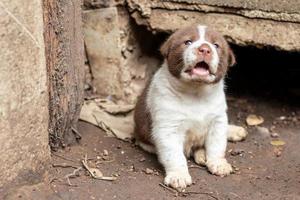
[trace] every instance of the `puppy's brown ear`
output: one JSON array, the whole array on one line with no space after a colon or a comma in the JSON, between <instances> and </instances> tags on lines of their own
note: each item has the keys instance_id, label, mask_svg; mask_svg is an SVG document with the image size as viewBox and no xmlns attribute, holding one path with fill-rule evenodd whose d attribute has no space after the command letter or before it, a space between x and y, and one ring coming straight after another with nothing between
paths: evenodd
<instances>
[{"instance_id":1,"label":"puppy's brown ear","mask_svg":"<svg viewBox=\"0 0 300 200\"><path fill-rule=\"evenodd\" d=\"M229 48L229 52L228 59L229 66L232 66L236 64L236 59L234 54L232 50L230 49L232 48Z\"/></svg>"},{"instance_id":2,"label":"puppy's brown ear","mask_svg":"<svg viewBox=\"0 0 300 200\"><path fill-rule=\"evenodd\" d=\"M172 36L171 36L167 39L168 40L164 42L160 48L160 51L164 58L167 58L169 54L171 46L172 40Z\"/></svg>"}]
</instances>

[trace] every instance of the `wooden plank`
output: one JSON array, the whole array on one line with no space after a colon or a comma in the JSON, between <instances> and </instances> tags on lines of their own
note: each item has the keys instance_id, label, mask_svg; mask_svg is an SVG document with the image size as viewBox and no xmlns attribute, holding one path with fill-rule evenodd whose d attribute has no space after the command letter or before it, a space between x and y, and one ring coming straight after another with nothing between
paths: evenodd
<instances>
[{"instance_id":1,"label":"wooden plank","mask_svg":"<svg viewBox=\"0 0 300 200\"><path fill-rule=\"evenodd\" d=\"M79 114L83 100L83 85L84 71L83 40L81 10L81 0L43 0L44 24L45 31L44 35L45 43L46 60L48 75L48 83L50 100L49 105L49 112L50 118L49 122L50 146L54 149L74 143L79 137L71 128L76 129L76 125L78 120Z\"/></svg>"}]
</instances>

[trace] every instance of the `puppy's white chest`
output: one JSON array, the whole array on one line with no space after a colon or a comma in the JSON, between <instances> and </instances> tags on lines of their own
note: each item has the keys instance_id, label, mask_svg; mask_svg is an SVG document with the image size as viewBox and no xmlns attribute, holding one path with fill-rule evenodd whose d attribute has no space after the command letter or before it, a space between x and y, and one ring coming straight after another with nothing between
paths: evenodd
<instances>
[{"instance_id":1,"label":"puppy's white chest","mask_svg":"<svg viewBox=\"0 0 300 200\"><path fill-rule=\"evenodd\" d=\"M193 133L198 134L204 134L206 133L209 126L209 125L214 118L215 115L214 112L210 112L214 109L207 105L200 104L198 105L194 105L190 107L186 113L184 121L187 130L189 130Z\"/></svg>"},{"instance_id":2,"label":"puppy's white chest","mask_svg":"<svg viewBox=\"0 0 300 200\"><path fill-rule=\"evenodd\" d=\"M185 85L177 80L175 80L168 76L168 71L162 68L155 76L151 85L150 86L147 102L149 108L153 119L154 127L177 127L180 133L184 133L189 130L199 130L204 135L207 131L209 126L217 117L226 113L226 103L223 88L223 82L220 82L214 85L207 85L200 88L198 87L192 87L189 85Z\"/></svg>"},{"instance_id":3,"label":"puppy's white chest","mask_svg":"<svg viewBox=\"0 0 300 200\"><path fill-rule=\"evenodd\" d=\"M220 112L222 111L222 107L224 107L221 102L219 103L215 102L211 100L210 102L205 99L201 99L201 97L188 97L184 96L186 97L178 98L174 97L172 101L166 102L168 104L173 107L170 109L173 110L169 113L176 113L184 118L184 120L192 122L197 122L197 124L199 124L204 123L209 121ZM171 102L174 105L170 105Z\"/></svg>"},{"instance_id":4,"label":"puppy's white chest","mask_svg":"<svg viewBox=\"0 0 300 200\"><path fill-rule=\"evenodd\" d=\"M209 127L212 122L221 111L222 106L218 106L218 103L212 100L208 101L206 99L202 99L198 97L182 96L170 96L170 98L165 98L159 101L162 103L160 109L158 110L162 111L166 109L165 115L163 117L166 122L173 124L177 124L180 133L185 134L189 134L193 140L197 141L202 142L209 129ZM195 139L199 137L203 139Z\"/></svg>"}]
</instances>

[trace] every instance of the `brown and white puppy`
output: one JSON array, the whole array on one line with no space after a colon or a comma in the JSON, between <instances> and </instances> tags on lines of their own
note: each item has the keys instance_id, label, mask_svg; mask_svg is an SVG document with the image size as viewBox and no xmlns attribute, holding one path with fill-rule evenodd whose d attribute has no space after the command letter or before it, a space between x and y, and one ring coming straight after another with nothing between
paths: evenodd
<instances>
[{"instance_id":1,"label":"brown and white puppy","mask_svg":"<svg viewBox=\"0 0 300 200\"><path fill-rule=\"evenodd\" d=\"M222 176L228 175L232 170L232 168L225 158L225 153L227 142L227 136L233 140L240 140L246 136L244 132L235 131L235 134L228 135L228 122L226 112L227 108L224 91L224 86L223 79L227 71L228 67L235 63L235 58L229 46L221 34L208 27L199 25L184 28L177 31L165 42L161 48L161 52L165 59L161 68L157 71L149 85L145 89L140 97L136 106L135 115L135 134L138 144L145 150L153 153L157 153L159 160L164 167L166 172L164 183L175 188L182 189L191 184L192 180L189 174L187 164L186 157L194 156L195 162L199 164L205 164L211 173Z\"/></svg>"}]
</instances>

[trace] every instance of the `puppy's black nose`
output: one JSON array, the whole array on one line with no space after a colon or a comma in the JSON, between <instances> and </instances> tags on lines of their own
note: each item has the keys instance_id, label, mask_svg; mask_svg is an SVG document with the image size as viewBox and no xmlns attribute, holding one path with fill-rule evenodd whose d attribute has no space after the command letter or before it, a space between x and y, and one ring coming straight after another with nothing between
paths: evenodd
<instances>
[{"instance_id":1,"label":"puppy's black nose","mask_svg":"<svg viewBox=\"0 0 300 200\"><path fill-rule=\"evenodd\" d=\"M206 55L210 55L211 53L211 51L210 47L206 44L202 44L198 49L200 53L204 55L205 56Z\"/></svg>"}]
</instances>

